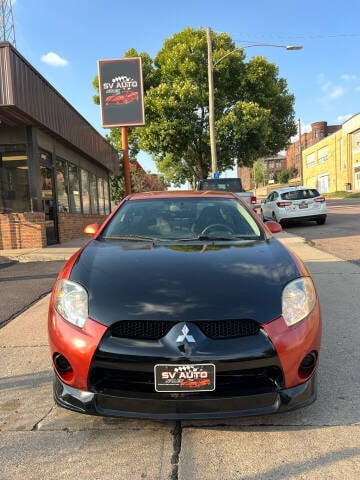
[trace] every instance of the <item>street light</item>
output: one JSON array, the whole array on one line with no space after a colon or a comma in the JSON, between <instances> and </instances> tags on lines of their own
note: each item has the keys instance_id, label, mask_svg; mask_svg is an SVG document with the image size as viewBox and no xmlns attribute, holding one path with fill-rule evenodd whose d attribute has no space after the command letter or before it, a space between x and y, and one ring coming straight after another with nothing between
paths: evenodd
<instances>
[{"instance_id":1,"label":"street light","mask_svg":"<svg viewBox=\"0 0 360 480\"><path fill-rule=\"evenodd\" d=\"M246 48L263 46L266 47L276 47L288 50L301 50L303 47L299 45L283 45L264 43L255 43L236 48L224 55L214 63L212 55L211 28L207 28L208 63L208 76L209 98L209 127L210 137L211 159L211 164L212 174L214 178L218 176L217 167L216 137L215 130L214 101L214 86L213 75L214 67L225 58L234 52L242 50Z\"/></svg>"}]
</instances>

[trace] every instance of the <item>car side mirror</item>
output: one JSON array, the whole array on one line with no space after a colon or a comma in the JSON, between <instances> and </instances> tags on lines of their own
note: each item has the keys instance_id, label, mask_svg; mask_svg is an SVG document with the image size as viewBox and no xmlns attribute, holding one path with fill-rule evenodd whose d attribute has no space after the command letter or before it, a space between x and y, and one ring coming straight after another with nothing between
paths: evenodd
<instances>
[{"instance_id":1,"label":"car side mirror","mask_svg":"<svg viewBox=\"0 0 360 480\"><path fill-rule=\"evenodd\" d=\"M85 227L83 231L84 234L87 235L94 236L97 232L99 229L99 224L95 223L94 224L90 224Z\"/></svg>"},{"instance_id":2,"label":"car side mirror","mask_svg":"<svg viewBox=\"0 0 360 480\"><path fill-rule=\"evenodd\" d=\"M271 233L278 233L282 231L282 226L277 222L271 220L265 222L265 225Z\"/></svg>"}]
</instances>

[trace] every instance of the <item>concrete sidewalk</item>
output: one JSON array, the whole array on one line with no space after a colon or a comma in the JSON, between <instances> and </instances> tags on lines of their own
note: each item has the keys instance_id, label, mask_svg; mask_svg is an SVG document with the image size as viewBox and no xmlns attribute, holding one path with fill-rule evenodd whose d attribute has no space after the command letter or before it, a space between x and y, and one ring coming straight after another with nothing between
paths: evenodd
<instances>
[{"instance_id":1,"label":"concrete sidewalk","mask_svg":"<svg viewBox=\"0 0 360 480\"><path fill-rule=\"evenodd\" d=\"M82 237L60 244L51 245L43 248L37 248L0 250L0 265L15 262L28 262L47 261L66 260L70 258L72 254L91 239L91 237Z\"/></svg>"}]
</instances>

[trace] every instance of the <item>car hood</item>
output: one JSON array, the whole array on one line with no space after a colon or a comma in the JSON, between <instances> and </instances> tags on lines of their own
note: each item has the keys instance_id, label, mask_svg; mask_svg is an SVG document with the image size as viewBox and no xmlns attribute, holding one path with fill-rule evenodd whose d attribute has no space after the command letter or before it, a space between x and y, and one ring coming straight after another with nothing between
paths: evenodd
<instances>
[{"instance_id":1,"label":"car hood","mask_svg":"<svg viewBox=\"0 0 360 480\"><path fill-rule=\"evenodd\" d=\"M68 278L83 285L89 293L89 316L105 325L110 325L121 320L136 319L186 321L221 319L253 319L261 323L267 322L281 315L281 294L284 287L289 281L300 276L299 270L296 263L286 248L275 237L265 241L212 244L200 242L194 243L157 243L129 242L109 240L93 240L81 251Z\"/></svg>"}]
</instances>

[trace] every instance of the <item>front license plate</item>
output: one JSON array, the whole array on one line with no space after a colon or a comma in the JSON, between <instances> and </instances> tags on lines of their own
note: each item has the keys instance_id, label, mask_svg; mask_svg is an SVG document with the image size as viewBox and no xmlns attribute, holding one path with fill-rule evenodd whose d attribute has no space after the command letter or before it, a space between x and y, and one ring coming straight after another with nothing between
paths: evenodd
<instances>
[{"instance_id":1,"label":"front license plate","mask_svg":"<svg viewBox=\"0 0 360 480\"><path fill-rule=\"evenodd\" d=\"M155 390L158 392L173 392L206 391L211 391L215 390L215 364L158 364L154 366L155 386Z\"/></svg>"}]
</instances>

